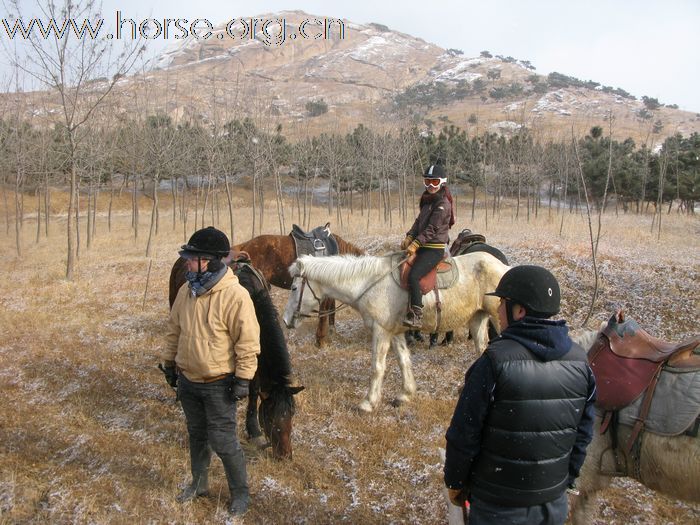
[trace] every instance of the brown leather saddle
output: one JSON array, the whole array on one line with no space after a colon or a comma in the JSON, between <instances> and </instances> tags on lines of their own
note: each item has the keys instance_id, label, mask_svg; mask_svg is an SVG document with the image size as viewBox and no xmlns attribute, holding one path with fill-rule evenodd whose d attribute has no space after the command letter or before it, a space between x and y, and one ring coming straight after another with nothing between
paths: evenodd
<instances>
[{"instance_id":1,"label":"brown leather saddle","mask_svg":"<svg viewBox=\"0 0 700 525\"><path fill-rule=\"evenodd\" d=\"M438 273L452 272L452 259L448 259L448 255L444 255L442 260L419 281L420 288L423 295L438 289ZM408 291L408 276L416 256L414 255L404 262L400 267L400 287Z\"/></svg>"},{"instance_id":2,"label":"brown leather saddle","mask_svg":"<svg viewBox=\"0 0 700 525\"><path fill-rule=\"evenodd\" d=\"M625 320L624 313L620 310L613 315L588 352L588 359L596 379L597 400L595 405L605 413L600 433L605 432L615 412L629 405L643 395L640 412L626 447L626 452L630 450L643 427L650 408L656 385L663 367L667 366L679 369L700 369L700 335L679 343L667 342L650 335L632 319Z\"/></svg>"}]
</instances>

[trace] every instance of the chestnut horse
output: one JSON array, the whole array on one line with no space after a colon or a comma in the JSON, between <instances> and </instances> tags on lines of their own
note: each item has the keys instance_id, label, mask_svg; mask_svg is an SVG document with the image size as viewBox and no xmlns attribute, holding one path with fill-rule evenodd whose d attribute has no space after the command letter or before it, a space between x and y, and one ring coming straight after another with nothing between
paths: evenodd
<instances>
[{"instance_id":1,"label":"chestnut horse","mask_svg":"<svg viewBox=\"0 0 700 525\"><path fill-rule=\"evenodd\" d=\"M288 270L289 266L297 259L296 249L293 239L288 235L260 235L248 241L232 246L232 252L244 251L248 253L252 264L265 278L269 284L289 290L292 284L292 278ZM179 257L171 270L169 286L169 299L171 307L177 294L178 289L185 281L185 260ZM329 324L334 327L334 313L319 317L316 333L316 343L319 347L324 345L329 331ZM340 254L365 255L363 250L333 234ZM321 306L321 312L331 312L335 310L335 300L326 298Z\"/></svg>"}]
</instances>

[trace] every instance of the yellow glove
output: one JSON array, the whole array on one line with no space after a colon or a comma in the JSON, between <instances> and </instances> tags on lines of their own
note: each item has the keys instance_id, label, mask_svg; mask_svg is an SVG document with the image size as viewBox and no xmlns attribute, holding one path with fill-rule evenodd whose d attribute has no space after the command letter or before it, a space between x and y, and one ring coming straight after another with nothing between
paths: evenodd
<instances>
[{"instance_id":1,"label":"yellow glove","mask_svg":"<svg viewBox=\"0 0 700 525\"><path fill-rule=\"evenodd\" d=\"M419 245L416 241L412 241L406 248L406 252L409 257L414 256L416 252L419 247Z\"/></svg>"},{"instance_id":2,"label":"yellow glove","mask_svg":"<svg viewBox=\"0 0 700 525\"><path fill-rule=\"evenodd\" d=\"M402 250L406 250L406 249L412 241L413 240L411 236L406 236L404 240L402 242L400 246L401 251Z\"/></svg>"},{"instance_id":3,"label":"yellow glove","mask_svg":"<svg viewBox=\"0 0 700 525\"><path fill-rule=\"evenodd\" d=\"M462 489L452 489L448 488L448 495L451 503L458 507L463 507L465 503L466 498L464 494Z\"/></svg>"}]
</instances>

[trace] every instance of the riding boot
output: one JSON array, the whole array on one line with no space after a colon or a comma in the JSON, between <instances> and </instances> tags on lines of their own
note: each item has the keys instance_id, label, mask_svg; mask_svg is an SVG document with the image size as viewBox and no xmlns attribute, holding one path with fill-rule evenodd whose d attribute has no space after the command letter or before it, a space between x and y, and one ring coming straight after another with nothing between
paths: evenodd
<instances>
[{"instance_id":1,"label":"riding boot","mask_svg":"<svg viewBox=\"0 0 700 525\"><path fill-rule=\"evenodd\" d=\"M249 489L247 481L247 475L245 459L242 449L238 448L236 453L221 457L226 475L231 499L229 504L228 513L234 516L242 516L247 512L249 503Z\"/></svg>"},{"instance_id":2,"label":"riding boot","mask_svg":"<svg viewBox=\"0 0 700 525\"><path fill-rule=\"evenodd\" d=\"M198 497L208 495L208 469L210 462L211 451L207 445L203 450L199 450L200 447L190 447L192 482L186 487L182 491L175 499L181 503L192 500Z\"/></svg>"},{"instance_id":3,"label":"riding boot","mask_svg":"<svg viewBox=\"0 0 700 525\"><path fill-rule=\"evenodd\" d=\"M415 329L419 329L422 327L423 309L421 306L410 305L412 306L409 309L403 322L403 325Z\"/></svg>"}]
</instances>

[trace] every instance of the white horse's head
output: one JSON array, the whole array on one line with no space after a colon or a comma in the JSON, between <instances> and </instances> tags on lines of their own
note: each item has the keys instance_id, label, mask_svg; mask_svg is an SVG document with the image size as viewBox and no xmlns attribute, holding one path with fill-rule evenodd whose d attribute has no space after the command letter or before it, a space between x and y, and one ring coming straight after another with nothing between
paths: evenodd
<instances>
[{"instance_id":1,"label":"white horse's head","mask_svg":"<svg viewBox=\"0 0 700 525\"><path fill-rule=\"evenodd\" d=\"M296 328L304 317L310 317L319 312L321 296L317 296L315 292L309 284L304 272L304 261L298 258L288 269L292 279L291 291L284 311L283 320L286 326L291 329Z\"/></svg>"}]
</instances>

